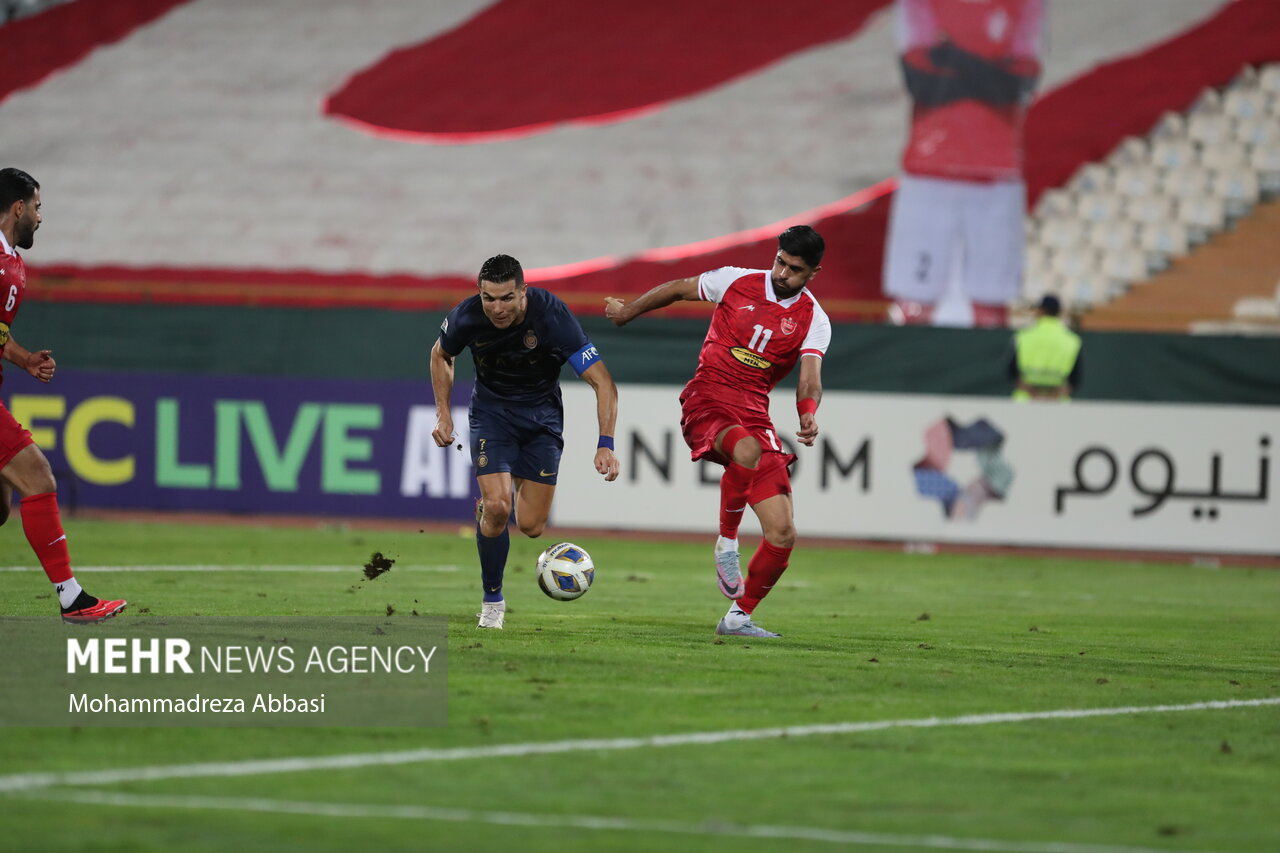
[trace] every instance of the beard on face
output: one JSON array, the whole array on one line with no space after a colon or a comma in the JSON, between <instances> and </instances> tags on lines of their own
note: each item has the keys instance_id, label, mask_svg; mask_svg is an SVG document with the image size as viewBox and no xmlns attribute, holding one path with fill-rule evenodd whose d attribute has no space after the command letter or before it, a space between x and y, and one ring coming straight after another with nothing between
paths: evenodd
<instances>
[{"instance_id":1,"label":"beard on face","mask_svg":"<svg viewBox=\"0 0 1280 853\"><path fill-rule=\"evenodd\" d=\"M24 226L20 220L15 235L15 241L18 248L24 249L30 249L33 245L36 227L32 226Z\"/></svg>"},{"instance_id":2,"label":"beard on face","mask_svg":"<svg viewBox=\"0 0 1280 853\"><path fill-rule=\"evenodd\" d=\"M794 287L783 284L779 279L771 278L771 282L775 292L775 294L790 294L799 293L800 287Z\"/></svg>"}]
</instances>

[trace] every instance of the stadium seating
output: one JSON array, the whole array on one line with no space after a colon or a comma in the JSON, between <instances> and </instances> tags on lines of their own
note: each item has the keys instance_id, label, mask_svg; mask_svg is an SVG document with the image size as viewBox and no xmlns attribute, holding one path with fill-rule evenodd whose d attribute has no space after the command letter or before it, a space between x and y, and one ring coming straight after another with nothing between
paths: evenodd
<instances>
[{"instance_id":1,"label":"stadium seating","mask_svg":"<svg viewBox=\"0 0 1280 853\"><path fill-rule=\"evenodd\" d=\"M1280 194L1280 62L1260 68L1245 67L1227 87L1204 89L1185 112L1165 112L1144 137L1127 136L1102 160L1083 164L1063 187L1043 192L1029 217L1025 283L1019 309L1028 311L1044 293L1057 289L1070 311L1080 315L1085 327L1143 327L1142 318L1123 306L1133 285L1182 276L1190 260L1207 247L1244 239L1245 226L1264 207L1270 222ZM1252 264L1257 280L1246 286L1242 270L1232 266L1232 287L1223 287L1209 278L1187 312L1161 310L1157 326L1177 314L1184 329L1215 332L1280 330L1280 297L1275 282L1280 273L1264 262ZM1113 326L1106 319L1109 314L1125 314L1124 321ZM1237 293L1243 285L1256 292Z\"/></svg>"},{"instance_id":2,"label":"stadium seating","mask_svg":"<svg viewBox=\"0 0 1280 853\"><path fill-rule=\"evenodd\" d=\"M1082 193L1077 200L1076 210L1080 218L1089 223L1096 224L1104 224L1113 223L1122 219L1124 204L1124 198L1116 193L1105 189Z\"/></svg>"},{"instance_id":3,"label":"stadium seating","mask_svg":"<svg viewBox=\"0 0 1280 853\"><path fill-rule=\"evenodd\" d=\"M1107 251L1120 251L1132 246L1137 238L1139 227L1136 223L1124 220L1109 220L1094 222L1090 227L1088 233L1088 244L1097 249Z\"/></svg>"},{"instance_id":4,"label":"stadium seating","mask_svg":"<svg viewBox=\"0 0 1280 853\"><path fill-rule=\"evenodd\" d=\"M1105 252L1102 259L1101 272L1108 279L1110 292L1121 293L1130 283L1140 283L1146 279L1149 269L1145 253L1141 250L1129 247Z\"/></svg>"},{"instance_id":5,"label":"stadium seating","mask_svg":"<svg viewBox=\"0 0 1280 853\"><path fill-rule=\"evenodd\" d=\"M1196 163L1198 159L1198 154L1196 146L1188 137L1171 135L1165 138L1158 138L1153 141L1150 157L1150 161L1155 167L1165 170L1173 170L1190 166Z\"/></svg>"},{"instance_id":6,"label":"stadium seating","mask_svg":"<svg viewBox=\"0 0 1280 853\"><path fill-rule=\"evenodd\" d=\"M1222 199L1212 195L1182 198L1177 207L1177 220L1187 228L1190 241L1194 246L1204 243L1210 235L1222 229L1226 222L1226 210Z\"/></svg>"},{"instance_id":7,"label":"stadium seating","mask_svg":"<svg viewBox=\"0 0 1280 853\"><path fill-rule=\"evenodd\" d=\"M1175 199L1169 196L1152 194L1145 196L1125 199L1124 215L1131 220L1141 225L1174 220L1176 207Z\"/></svg>"},{"instance_id":8,"label":"stadium seating","mask_svg":"<svg viewBox=\"0 0 1280 853\"><path fill-rule=\"evenodd\" d=\"M1280 194L1280 139L1262 142L1253 147L1250 157L1250 166L1258 176L1260 192L1269 197Z\"/></svg>"},{"instance_id":9,"label":"stadium seating","mask_svg":"<svg viewBox=\"0 0 1280 853\"><path fill-rule=\"evenodd\" d=\"M1177 221L1164 221L1144 224L1139 233L1139 245L1147 253L1149 269L1160 270L1167 268L1173 259L1187 254L1190 247L1190 240L1187 228Z\"/></svg>"}]
</instances>

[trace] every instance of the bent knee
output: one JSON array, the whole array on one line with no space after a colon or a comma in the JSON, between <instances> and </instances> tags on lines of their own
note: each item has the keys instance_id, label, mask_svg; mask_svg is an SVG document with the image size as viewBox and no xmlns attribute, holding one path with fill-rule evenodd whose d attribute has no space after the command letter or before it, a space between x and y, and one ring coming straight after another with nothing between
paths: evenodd
<instances>
[{"instance_id":1,"label":"bent knee","mask_svg":"<svg viewBox=\"0 0 1280 853\"><path fill-rule=\"evenodd\" d=\"M748 468L755 468L759 463L762 453L762 445L754 437L748 436L739 440L733 448L733 458L738 464Z\"/></svg>"},{"instance_id":2,"label":"bent knee","mask_svg":"<svg viewBox=\"0 0 1280 853\"><path fill-rule=\"evenodd\" d=\"M13 490L25 497L57 491L56 481L50 463L36 445L31 444L18 453L5 468L5 477Z\"/></svg>"},{"instance_id":3,"label":"bent knee","mask_svg":"<svg viewBox=\"0 0 1280 853\"><path fill-rule=\"evenodd\" d=\"M771 544L779 548L790 549L794 547L797 536L795 526L790 525L775 531L769 531L765 533L765 539Z\"/></svg>"},{"instance_id":4,"label":"bent knee","mask_svg":"<svg viewBox=\"0 0 1280 853\"><path fill-rule=\"evenodd\" d=\"M546 526L546 519L527 523L518 520L517 524L520 531L526 536L530 538L537 538L541 536L545 530Z\"/></svg>"},{"instance_id":5,"label":"bent knee","mask_svg":"<svg viewBox=\"0 0 1280 853\"><path fill-rule=\"evenodd\" d=\"M481 531L491 536L499 535L507 526L510 518L511 510L511 500L495 499L485 499L482 504L482 513L480 523Z\"/></svg>"}]
</instances>

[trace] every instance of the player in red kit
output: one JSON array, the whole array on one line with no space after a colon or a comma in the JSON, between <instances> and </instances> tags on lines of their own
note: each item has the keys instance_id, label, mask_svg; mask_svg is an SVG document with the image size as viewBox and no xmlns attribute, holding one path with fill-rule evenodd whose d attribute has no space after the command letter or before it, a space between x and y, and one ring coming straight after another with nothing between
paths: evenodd
<instances>
[{"instance_id":1,"label":"player in red kit","mask_svg":"<svg viewBox=\"0 0 1280 853\"><path fill-rule=\"evenodd\" d=\"M84 592L72 574L66 537L60 521L55 482L50 465L27 431L0 401L0 525L7 521L14 490L22 494L21 516L24 533L58 595L63 620L70 623L94 623L112 617L126 608L125 600L102 601ZM10 331L26 288L25 266L16 249L30 249L42 218L39 185L29 174L15 168L0 169L0 355L5 359L46 384L52 379L57 366L49 350L30 352L14 341Z\"/></svg>"},{"instance_id":2,"label":"player in red kit","mask_svg":"<svg viewBox=\"0 0 1280 853\"><path fill-rule=\"evenodd\" d=\"M769 414L769 392L800 363L797 403L800 443L812 446L819 432L815 416L821 397L821 363L832 333L828 317L806 286L819 271L825 245L822 237L809 226L793 226L779 236L777 253L771 271L726 267L659 285L630 303L607 297L605 315L618 327L638 316L681 300L716 302L695 374L681 394L682 413L681 428L694 460L709 459L726 467L721 479L720 532L714 552L720 591L734 602L718 624L715 633L766 638L781 636L752 623L751 615L788 566L796 535L788 469L795 456L784 450ZM764 539L750 560L745 584L741 573L737 532L746 506L750 504L761 524Z\"/></svg>"}]
</instances>

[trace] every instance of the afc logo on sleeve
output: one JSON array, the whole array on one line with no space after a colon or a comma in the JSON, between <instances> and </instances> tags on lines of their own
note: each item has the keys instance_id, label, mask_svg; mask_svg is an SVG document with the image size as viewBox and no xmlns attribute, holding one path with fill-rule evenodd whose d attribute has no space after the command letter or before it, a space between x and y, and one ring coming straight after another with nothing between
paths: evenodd
<instances>
[{"instance_id":1,"label":"afc logo on sleeve","mask_svg":"<svg viewBox=\"0 0 1280 853\"><path fill-rule=\"evenodd\" d=\"M594 344L587 342L581 349L576 352L569 358L569 362L574 371L577 376L581 377L585 371L596 363L602 361L601 356L597 348Z\"/></svg>"}]
</instances>

